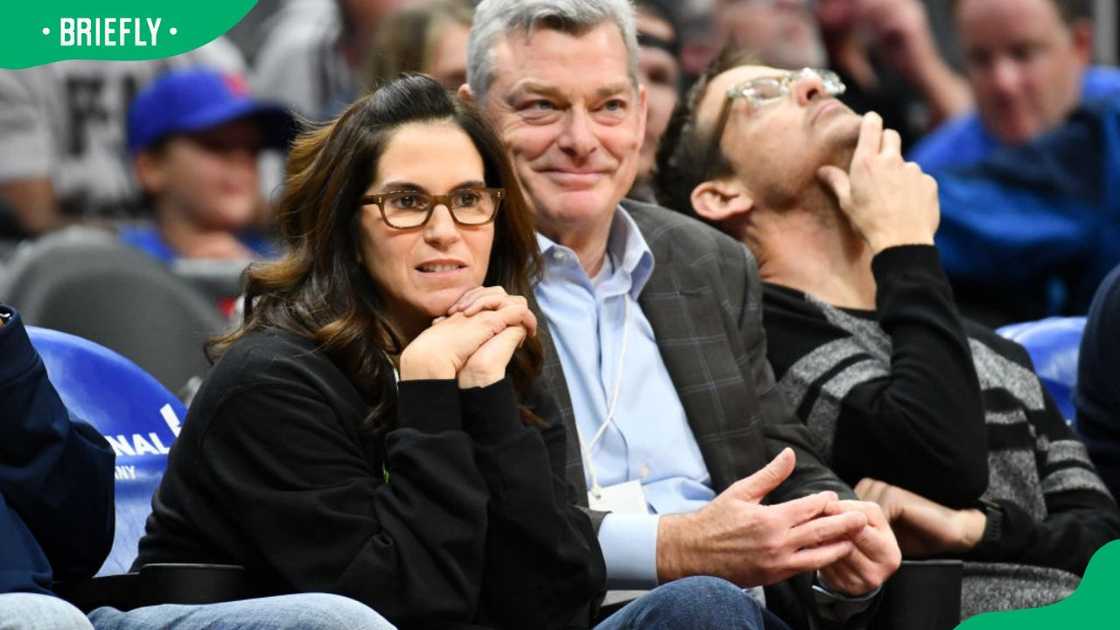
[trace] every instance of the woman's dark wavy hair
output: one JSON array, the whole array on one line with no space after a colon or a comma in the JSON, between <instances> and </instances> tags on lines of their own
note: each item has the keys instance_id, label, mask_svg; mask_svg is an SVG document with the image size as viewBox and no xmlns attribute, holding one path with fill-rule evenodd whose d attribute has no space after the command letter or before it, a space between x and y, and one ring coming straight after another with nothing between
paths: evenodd
<instances>
[{"instance_id":1,"label":"woman's dark wavy hair","mask_svg":"<svg viewBox=\"0 0 1120 630\"><path fill-rule=\"evenodd\" d=\"M313 340L345 372L372 407L365 423L369 430L389 427L395 422L396 386L390 355L400 354L406 342L391 322L383 295L359 260L360 200L372 182L380 158L397 128L410 123L449 121L465 131L483 159L487 186L506 188L506 197L494 223L495 233L485 285L501 285L509 294L528 295L540 266L531 215L501 143L474 107L453 96L433 79L424 75L404 75L350 105L339 117L323 125L306 128L294 142L287 163L284 191L277 210L279 229L286 245L286 254L277 261L253 264L246 273L244 317L237 330L209 342L207 352L213 361L247 333L276 328ZM538 339L528 338L512 359L508 372L522 401L528 400L529 386L540 370L542 352ZM533 423L535 416L523 408L523 420Z\"/></svg>"}]
</instances>

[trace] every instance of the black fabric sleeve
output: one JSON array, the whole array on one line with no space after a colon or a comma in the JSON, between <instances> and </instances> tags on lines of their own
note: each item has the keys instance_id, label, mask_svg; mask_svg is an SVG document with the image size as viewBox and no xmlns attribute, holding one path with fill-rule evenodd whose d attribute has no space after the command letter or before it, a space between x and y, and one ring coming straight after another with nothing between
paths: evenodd
<instances>
[{"instance_id":1,"label":"black fabric sleeve","mask_svg":"<svg viewBox=\"0 0 1120 630\"><path fill-rule=\"evenodd\" d=\"M114 529L114 454L106 440L91 425L71 419L68 411L48 377L44 364L32 345L19 316L15 314L0 330L0 489L8 508L16 511L49 560L56 579L88 577L96 572L110 551Z\"/></svg>"},{"instance_id":2,"label":"black fabric sleeve","mask_svg":"<svg viewBox=\"0 0 1120 630\"><path fill-rule=\"evenodd\" d=\"M482 595L489 621L506 628L555 628L590 625L591 602L598 601L605 590L605 566L592 524L586 513L575 505L573 491L564 476L565 432L552 399L542 392L529 404L546 425L542 428L522 425L510 380L506 379L488 387L462 390L464 427L475 440L477 461L490 493L486 562L487 569Z\"/></svg>"},{"instance_id":3,"label":"black fabric sleeve","mask_svg":"<svg viewBox=\"0 0 1120 630\"><path fill-rule=\"evenodd\" d=\"M386 435L384 469L374 471L361 442L326 403L310 378L296 378L277 386L255 384L228 392L218 404L197 452L214 499L256 549L254 555L296 592L321 591L342 594L365 603L400 627L427 627L446 622L472 620L476 614L483 571L488 492L475 464L471 441L460 427L458 392L455 381L407 381L399 383L399 427Z\"/></svg>"},{"instance_id":4,"label":"black fabric sleeve","mask_svg":"<svg viewBox=\"0 0 1120 630\"><path fill-rule=\"evenodd\" d=\"M1037 433L1044 435L1036 454L1047 514L1041 521L1015 502L995 500L1000 509L996 532L985 531L984 541L966 557L976 560L1019 563L1057 568L1082 576L1091 557L1101 546L1120 537L1120 510L1091 465L1083 447L1066 424L1050 394L1043 389L1046 405L1045 412L1032 414ZM1055 445L1062 445L1068 452L1059 454Z\"/></svg>"},{"instance_id":5,"label":"black fabric sleeve","mask_svg":"<svg viewBox=\"0 0 1120 630\"><path fill-rule=\"evenodd\" d=\"M891 337L889 373L854 386L843 400L834 445L834 465L841 477L854 484L864 477L874 477L954 508L972 507L988 485L987 437L982 396L968 341L934 247L917 245L888 248L873 258L872 269L877 285L877 311L880 327Z\"/></svg>"}]
</instances>

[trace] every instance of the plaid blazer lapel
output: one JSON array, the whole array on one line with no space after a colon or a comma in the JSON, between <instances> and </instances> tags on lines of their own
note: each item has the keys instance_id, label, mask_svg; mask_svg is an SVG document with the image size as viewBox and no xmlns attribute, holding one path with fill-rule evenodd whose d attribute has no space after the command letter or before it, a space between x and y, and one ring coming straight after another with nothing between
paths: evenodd
<instances>
[{"instance_id":1,"label":"plaid blazer lapel","mask_svg":"<svg viewBox=\"0 0 1120 630\"><path fill-rule=\"evenodd\" d=\"M648 221L641 208L628 208L654 254L655 268L638 301L653 330L659 350L681 402L716 489L721 490L759 466L755 450L763 441L751 416L757 416L758 407L736 359L743 352L728 334L729 318L712 281L700 272L710 266L697 263L715 252L682 251L675 245L670 226L657 221Z\"/></svg>"}]
</instances>

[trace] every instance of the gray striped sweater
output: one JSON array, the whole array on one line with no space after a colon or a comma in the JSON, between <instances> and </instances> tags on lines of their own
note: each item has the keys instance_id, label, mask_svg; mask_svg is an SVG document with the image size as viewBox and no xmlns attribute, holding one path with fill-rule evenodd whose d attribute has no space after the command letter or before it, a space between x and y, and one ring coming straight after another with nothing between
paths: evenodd
<instances>
[{"instance_id":1,"label":"gray striped sweater","mask_svg":"<svg viewBox=\"0 0 1120 630\"><path fill-rule=\"evenodd\" d=\"M877 311L839 309L798 291L771 284L764 291L764 321L769 341L768 353L783 395L823 444L821 451L842 479L852 485L869 476L897 485L955 509L976 507L982 498L999 506L981 543L964 559L988 564L973 567L987 579L998 573L1008 580L1007 592L1027 593L1024 581L1042 585L1043 592L1018 605L1043 604L1073 587L1095 549L1120 535L1120 513L1078 441L1033 372L1029 357L1020 346L959 317L934 247L908 246L888 249L874 258L872 268L877 284ZM1021 571L992 569L992 563L1030 564ZM990 594L1003 592L988 581ZM995 600L981 605L1001 609Z\"/></svg>"}]
</instances>

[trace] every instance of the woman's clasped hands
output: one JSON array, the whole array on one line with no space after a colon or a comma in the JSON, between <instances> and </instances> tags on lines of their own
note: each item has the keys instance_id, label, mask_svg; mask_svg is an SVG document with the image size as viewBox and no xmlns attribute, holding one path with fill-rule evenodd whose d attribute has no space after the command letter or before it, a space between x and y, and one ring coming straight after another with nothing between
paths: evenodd
<instances>
[{"instance_id":1,"label":"woman's clasped hands","mask_svg":"<svg viewBox=\"0 0 1120 630\"><path fill-rule=\"evenodd\" d=\"M413 340L400 355L400 380L441 379L457 379L460 388L484 387L500 381L505 375L507 366L513 354L526 337L536 335L537 321L525 297L509 294L500 286L474 288L463 294L448 310L448 314L434 320L432 325Z\"/></svg>"}]
</instances>

